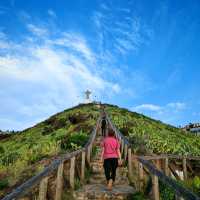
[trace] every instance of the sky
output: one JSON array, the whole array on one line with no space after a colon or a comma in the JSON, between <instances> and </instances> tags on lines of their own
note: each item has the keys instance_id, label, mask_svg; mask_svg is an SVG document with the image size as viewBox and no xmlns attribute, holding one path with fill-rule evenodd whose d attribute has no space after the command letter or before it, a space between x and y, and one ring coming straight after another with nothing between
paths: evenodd
<instances>
[{"instance_id":1,"label":"sky","mask_svg":"<svg viewBox=\"0 0 200 200\"><path fill-rule=\"evenodd\" d=\"M92 91L92 100L114 104L135 111L176 126L182 126L190 122L200 122L200 94L199 90L200 74L200 0L107 0L79 0L71 1L61 0L57 1L53 0L0 0L0 130L22 130L35 124L62 110L84 102L84 92L87 88Z\"/></svg>"}]
</instances>

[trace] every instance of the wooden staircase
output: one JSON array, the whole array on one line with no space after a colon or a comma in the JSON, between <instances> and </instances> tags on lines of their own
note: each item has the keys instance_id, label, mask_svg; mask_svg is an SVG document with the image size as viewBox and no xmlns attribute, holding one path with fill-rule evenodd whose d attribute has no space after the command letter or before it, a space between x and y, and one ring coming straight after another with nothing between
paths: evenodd
<instances>
[{"instance_id":1,"label":"wooden staircase","mask_svg":"<svg viewBox=\"0 0 200 200\"><path fill-rule=\"evenodd\" d=\"M74 199L79 200L122 200L131 199L132 195L134 194L135 190L132 186L129 185L129 181L127 177L128 172L126 167L118 167L117 170L116 180L112 190L111 191L107 190L106 183L106 179L104 174L104 170L101 165L100 160L101 154L101 150L100 143L102 139L101 136L97 136L95 141L94 144L94 149L96 149L95 155L94 156L91 161L90 165L91 165L92 174L89 180L89 183L76 191L73 192Z\"/></svg>"}]
</instances>

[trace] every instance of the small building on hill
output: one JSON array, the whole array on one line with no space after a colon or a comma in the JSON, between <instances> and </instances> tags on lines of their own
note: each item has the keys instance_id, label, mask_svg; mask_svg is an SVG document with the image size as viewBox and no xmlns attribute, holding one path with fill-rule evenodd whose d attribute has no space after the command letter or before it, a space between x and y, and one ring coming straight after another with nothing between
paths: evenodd
<instances>
[{"instance_id":1,"label":"small building on hill","mask_svg":"<svg viewBox=\"0 0 200 200\"><path fill-rule=\"evenodd\" d=\"M192 133L200 136L200 123L191 123L182 128L183 130L188 131Z\"/></svg>"}]
</instances>

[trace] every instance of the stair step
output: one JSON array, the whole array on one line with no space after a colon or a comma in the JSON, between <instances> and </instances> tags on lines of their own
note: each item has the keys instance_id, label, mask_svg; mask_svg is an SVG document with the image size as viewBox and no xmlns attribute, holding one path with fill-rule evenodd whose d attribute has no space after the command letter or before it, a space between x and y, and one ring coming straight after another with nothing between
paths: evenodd
<instances>
[{"instance_id":1,"label":"stair step","mask_svg":"<svg viewBox=\"0 0 200 200\"><path fill-rule=\"evenodd\" d=\"M126 200L131 198L131 197L135 192L134 188L130 186L126 185L119 185L113 186L113 188L111 191L107 190L106 185L102 184L90 184L86 185L81 189L78 190L73 193L73 197L76 199L81 200Z\"/></svg>"},{"instance_id":2,"label":"stair step","mask_svg":"<svg viewBox=\"0 0 200 200\"><path fill-rule=\"evenodd\" d=\"M93 184L97 184L101 183L102 184L106 184L106 180L105 176L100 177L98 178L94 176L90 178L89 181L89 182ZM127 184L128 186L129 182L129 181L127 177L116 177L115 184L116 185L123 184Z\"/></svg>"}]
</instances>

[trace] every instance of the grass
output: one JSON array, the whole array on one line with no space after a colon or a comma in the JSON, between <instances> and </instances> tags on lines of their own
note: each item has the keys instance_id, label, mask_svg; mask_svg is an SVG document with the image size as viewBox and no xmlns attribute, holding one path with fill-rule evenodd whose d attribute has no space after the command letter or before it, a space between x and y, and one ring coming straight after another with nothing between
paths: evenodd
<instances>
[{"instance_id":1,"label":"grass","mask_svg":"<svg viewBox=\"0 0 200 200\"><path fill-rule=\"evenodd\" d=\"M76 150L82 147L86 143L99 115L99 111L96 105L90 104L85 105L80 105L74 108L63 111L38 124L33 127L27 129L2 140L0 140L0 196L4 194L4 189L15 185L25 181L27 179L42 170L47 163L45 160L50 160L64 153Z\"/></svg>"},{"instance_id":2,"label":"grass","mask_svg":"<svg viewBox=\"0 0 200 200\"><path fill-rule=\"evenodd\" d=\"M200 137L191 134L183 131L177 128L167 124L165 124L160 121L152 119L143 115L113 106L107 105L106 109L108 112L112 120L117 127L123 134L127 136L133 145L133 149L135 153L144 155L145 154L158 153L156 154L166 153L170 154L187 155L200 156Z\"/></svg>"},{"instance_id":3,"label":"grass","mask_svg":"<svg viewBox=\"0 0 200 200\"><path fill-rule=\"evenodd\" d=\"M4 139L0 140L0 198L4 193L5 189L16 185L26 180L43 169L45 165L49 163L53 159L61 154L72 151L82 147L88 139L88 136L91 132L99 115L99 111L95 104L88 104L86 105L82 105L69 109L63 111L32 127ZM143 115L110 105L106 105L106 109L117 128L130 140L133 145L133 150L135 153L144 155L154 153L170 153L175 154L200 156L200 137L186 133L175 127L165 124L160 121L152 119ZM89 179L91 171L87 169L86 174L86 179ZM93 155L97 151L93 148Z\"/></svg>"}]
</instances>

